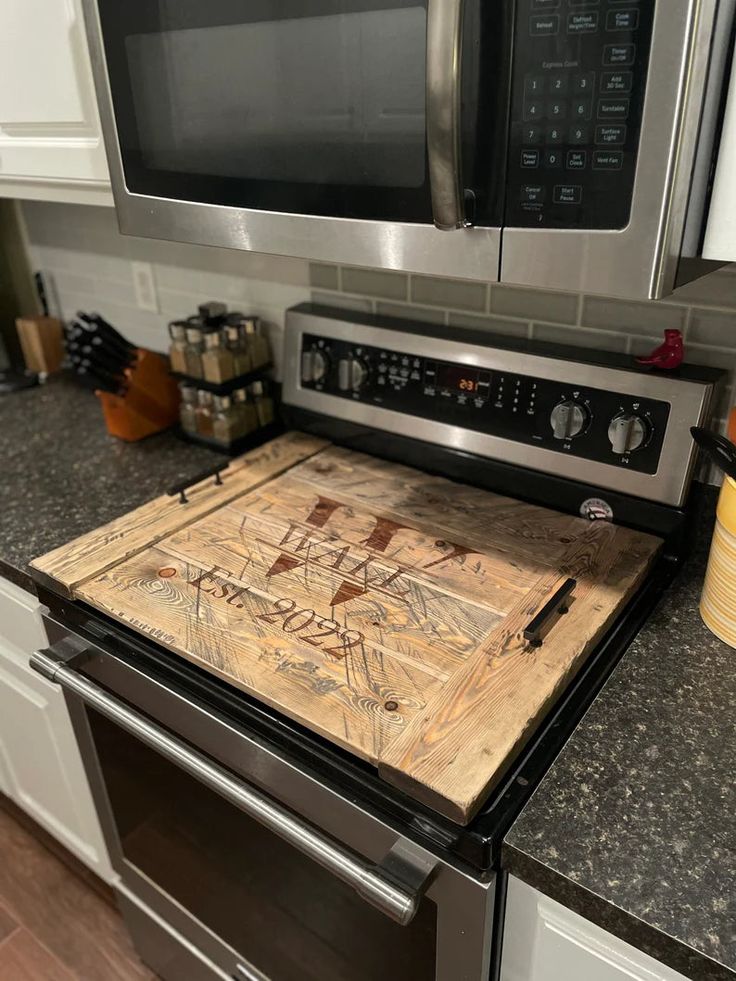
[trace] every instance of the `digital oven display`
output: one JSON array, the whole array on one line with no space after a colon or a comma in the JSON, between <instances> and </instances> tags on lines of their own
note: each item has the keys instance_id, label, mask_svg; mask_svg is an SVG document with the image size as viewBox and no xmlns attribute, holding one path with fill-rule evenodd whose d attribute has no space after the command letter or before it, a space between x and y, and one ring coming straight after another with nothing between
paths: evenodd
<instances>
[{"instance_id":1,"label":"digital oven display","mask_svg":"<svg viewBox=\"0 0 736 981\"><path fill-rule=\"evenodd\" d=\"M478 392L480 371L464 366L445 364L439 364L437 372L437 384L439 388L446 389L472 395Z\"/></svg>"}]
</instances>

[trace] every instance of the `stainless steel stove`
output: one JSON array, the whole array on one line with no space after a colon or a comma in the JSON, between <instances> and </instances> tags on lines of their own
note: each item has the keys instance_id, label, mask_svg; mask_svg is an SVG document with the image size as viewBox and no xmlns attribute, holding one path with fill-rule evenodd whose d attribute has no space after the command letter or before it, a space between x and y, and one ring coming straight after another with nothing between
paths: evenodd
<instances>
[{"instance_id":1,"label":"stainless steel stove","mask_svg":"<svg viewBox=\"0 0 736 981\"><path fill-rule=\"evenodd\" d=\"M502 933L504 878L498 859L504 834L638 629L671 581L686 550L689 492L695 457L683 438L687 426L707 422L719 372L684 366L674 377L648 373L620 356L518 344L472 332L301 306L288 313L284 405L286 425L327 437L335 443L594 520L610 520L658 535L666 543L650 573L471 823L461 827L384 782L373 768L249 696L89 607L42 586L51 647L33 656L33 667L63 686L115 869L119 872L118 897L140 955L161 977L175 981L233 978L255 981L377 981L389 973L408 981L483 981L496 976Z\"/></svg>"}]
</instances>

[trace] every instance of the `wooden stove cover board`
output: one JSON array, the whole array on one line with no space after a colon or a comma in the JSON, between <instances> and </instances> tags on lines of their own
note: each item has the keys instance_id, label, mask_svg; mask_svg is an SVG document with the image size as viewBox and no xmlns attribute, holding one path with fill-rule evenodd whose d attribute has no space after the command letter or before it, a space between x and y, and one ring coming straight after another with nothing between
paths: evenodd
<instances>
[{"instance_id":1,"label":"wooden stove cover board","mask_svg":"<svg viewBox=\"0 0 736 981\"><path fill-rule=\"evenodd\" d=\"M112 561L109 553L93 572L87 544L84 579L65 566L66 586L74 595L214 673L373 764L385 779L459 823L468 822L644 575L661 544L659 539L602 522L593 523L396 465L290 434L289 454L304 461L287 468L282 452L270 478L235 487L238 471L217 490L224 498L197 511L181 504L178 520L168 509L164 533L136 534L133 544ZM527 623L569 576L579 581L568 614L556 620L539 649L522 639ZM64 562L59 550L33 564L48 576Z\"/></svg>"}]
</instances>

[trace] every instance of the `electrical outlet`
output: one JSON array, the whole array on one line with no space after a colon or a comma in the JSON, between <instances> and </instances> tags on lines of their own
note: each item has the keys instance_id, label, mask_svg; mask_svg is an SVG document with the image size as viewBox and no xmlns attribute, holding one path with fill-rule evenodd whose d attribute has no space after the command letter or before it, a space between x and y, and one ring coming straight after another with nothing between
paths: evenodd
<instances>
[{"instance_id":1,"label":"electrical outlet","mask_svg":"<svg viewBox=\"0 0 736 981\"><path fill-rule=\"evenodd\" d=\"M137 304L142 309L157 313L159 312L158 298L153 270L150 263L134 261L132 267L134 286Z\"/></svg>"}]
</instances>

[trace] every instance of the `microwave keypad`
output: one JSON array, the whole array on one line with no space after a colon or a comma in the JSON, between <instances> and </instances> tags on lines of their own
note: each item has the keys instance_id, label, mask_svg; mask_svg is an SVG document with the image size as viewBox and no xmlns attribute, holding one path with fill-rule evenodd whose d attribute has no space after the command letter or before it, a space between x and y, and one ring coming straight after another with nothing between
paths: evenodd
<instances>
[{"instance_id":1,"label":"microwave keypad","mask_svg":"<svg viewBox=\"0 0 736 981\"><path fill-rule=\"evenodd\" d=\"M518 5L506 222L507 226L608 229L625 228L630 214L650 46L655 0L522 0Z\"/></svg>"}]
</instances>

